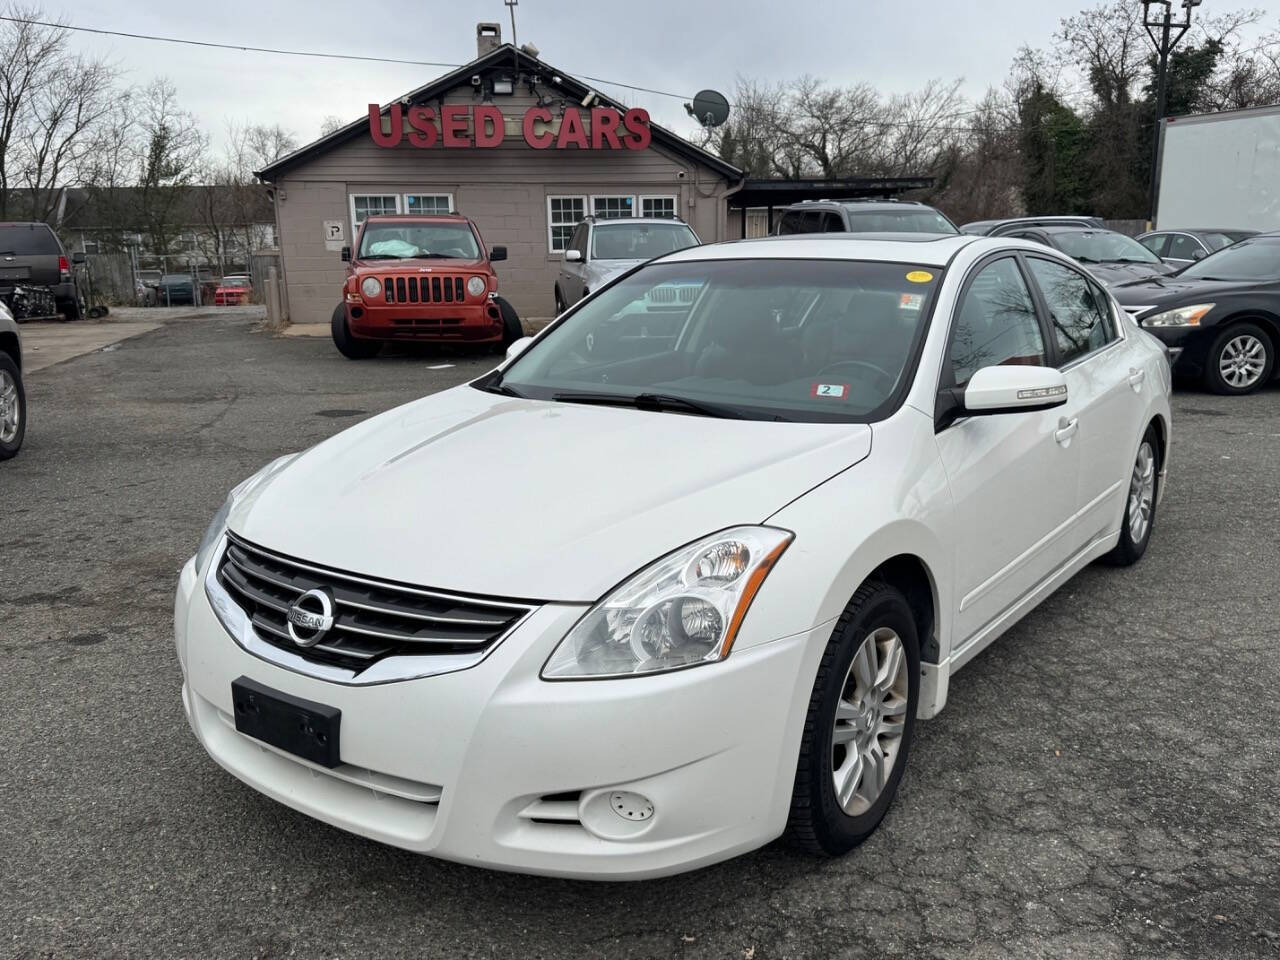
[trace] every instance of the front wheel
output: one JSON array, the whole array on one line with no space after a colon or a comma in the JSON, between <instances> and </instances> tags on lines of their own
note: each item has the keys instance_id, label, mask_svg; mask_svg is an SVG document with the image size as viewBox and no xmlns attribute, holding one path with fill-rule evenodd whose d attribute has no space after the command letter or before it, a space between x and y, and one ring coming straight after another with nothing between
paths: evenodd
<instances>
[{"instance_id":1,"label":"front wheel","mask_svg":"<svg viewBox=\"0 0 1280 960\"><path fill-rule=\"evenodd\" d=\"M860 587L838 621L820 663L805 721L787 831L793 842L810 852L832 856L844 854L865 840L883 820L901 782L913 733L919 694L919 642L914 618L903 592L886 583L870 582Z\"/></svg>"},{"instance_id":2,"label":"front wheel","mask_svg":"<svg viewBox=\"0 0 1280 960\"><path fill-rule=\"evenodd\" d=\"M20 449L24 439L26 422L26 405L24 389L20 371L12 358L6 353L0 352L0 461L14 457Z\"/></svg>"},{"instance_id":3,"label":"front wheel","mask_svg":"<svg viewBox=\"0 0 1280 960\"><path fill-rule=\"evenodd\" d=\"M1209 351L1205 369L1205 384L1212 392L1227 395L1240 395L1253 392L1268 381L1272 373L1275 359L1272 341L1260 327L1251 323L1238 323L1230 326L1217 337Z\"/></svg>"},{"instance_id":4,"label":"front wheel","mask_svg":"<svg viewBox=\"0 0 1280 960\"><path fill-rule=\"evenodd\" d=\"M1131 476L1119 542L1103 559L1112 566L1129 566L1135 564L1144 554L1149 544L1154 523L1159 480L1160 460L1158 439L1154 426L1149 426L1140 442Z\"/></svg>"},{"instance_id":5,"label":"front wheel","mask_svg":"<svg viewBox=\"0 0 1280 960\"><path fill-rule=\"evenodd\" d=\"M375 356L380 352L382 344L378 341L359 339L352 336L349 329L345 306L340 303L335 309L331 318L331 335L336 347L342 355L350 359L366 359Z\"/></svg>"},{"instance_id":6,"label":"front wheel","mask_svg":"<svg viewBox=\"0 0 1280 960\"><path fill-rule=\"evenodd\" d=\"M524 336L523 326L514 308L503 297L495 296L494 301L498 307L503 321L503 335L502 344L504 348Z\"/></svg>"}]
</instances>

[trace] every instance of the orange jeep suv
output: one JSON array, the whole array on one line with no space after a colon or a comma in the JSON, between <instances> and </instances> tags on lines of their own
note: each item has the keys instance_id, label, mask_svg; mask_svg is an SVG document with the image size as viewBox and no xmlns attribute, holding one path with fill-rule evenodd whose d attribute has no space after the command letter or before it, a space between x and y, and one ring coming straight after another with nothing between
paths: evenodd
<instances>
[{"instance_id":1,"label":"orange jeep suv","mask_svg":"<svg viewBox=\"0 0 1280 960\"><path fill-rule=\"evenodd\" d=\"M348 265L342 301L334 311L331 323L332 337L340 353L355 360L376 355L386 341L462 342L501 348L522 336L520 321L508 302L497 296L498 278L491 264L506 259L505 246L486 247L472 220L459 214L440 215L380 215L368 217L359 227L354 246L341 252Z\"/></svg>"}]
</instances>

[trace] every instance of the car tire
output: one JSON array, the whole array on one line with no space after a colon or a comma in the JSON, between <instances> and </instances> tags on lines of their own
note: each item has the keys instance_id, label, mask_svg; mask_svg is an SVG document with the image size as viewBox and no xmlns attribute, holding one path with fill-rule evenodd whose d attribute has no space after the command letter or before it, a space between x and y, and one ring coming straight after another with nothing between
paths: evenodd
<instances>
[{"instance_id":1,"label":"car tire","mask_svg":"<svg viewBox=\"0 0 1280 960\"><path fill-rule=\"evenodd\" d=\"M556 285L554 293L555 314L558 318L567 308L562 294L559 287Z\"/></svg>"},{"instance_id":2,"label":"car tire","mask_svg":"<svg viewBox=\"0 0 1280 960\"><path fill-rule=\"evenodd\" d=\"M1214 341L1207 354L1204 375L1205 385L1212 392L1225 395L1244 395L1252 392L1269 382L1275 366L1275 346L1266 332L1253 322L1234 323L1222 331Z\"/></svg>"},{"instance_id":3,"label":"car tire","mask_svg":"<svg viewBox=\"0 0 1280 960\"><path fill-rule=\"evenodd\" d=\"M336 347L343 356L349 359L365 359L374 357L381 351L382 343L378 341L353 338L349 330L345 305L339 304L334 310L331 320L331 335Z\"/></svg>"},{"instance_id":4,"label":"car tire","mask_svg":"<svg viewBox=\"0 0 1280 960\"><path fill-rule=\"evenodd\" d=\"M503 322L503 336L502 345L504 349L525 335L522 324L515 310L508 301L499 296L494 296L494 302L498 306Z\"/></svg>"},{"instance_id":5,"label":"car tire","mask_svg":"<svg viewBox=\"0 0 1280 960\"><path fill-rule=\"evenodd\" d=\"M18 453L24 440L26 423L26 402L21 373L13 358L8 353L0 352L0 460L10 459Z\"/></svg>"},{"instance_id":6,"label":"car tire","mask_svg":"<svg viewBox=\"0 0 1280 960\"><path fill-rule=\"evenodd\" d=\"M1160 445L1155 427L1149 425L1138 447L1126 500L1119 541L1113 549L1102 558L1111 566L1129 566L1135 564L1145 554L1154 526L1160 479Z\"/></svg>"},{"instance_id":7,"label":"car tire","mask_svg":"<svg viewBox=\"0 0 1280 960\"><path fill-rule=\"evenodd\" d=\"M871 580L858 589L837 622L820 663L807 710L786 833L793 844L809 852L829 856L840 856L863 842L877 827L890 807L903 775L912 738L919 695L919 642L914 615L902 591L886 583ZM838 792L837 781L844 772L843 784L863 788ZM879 750L880 765L871 764L867 751ZM868 779L876 768L881 771L880 784ZM875 680L868 686L864 678L869 675ZM896 730L896 738L881 731Z\"/></svg>"}]
</instances>

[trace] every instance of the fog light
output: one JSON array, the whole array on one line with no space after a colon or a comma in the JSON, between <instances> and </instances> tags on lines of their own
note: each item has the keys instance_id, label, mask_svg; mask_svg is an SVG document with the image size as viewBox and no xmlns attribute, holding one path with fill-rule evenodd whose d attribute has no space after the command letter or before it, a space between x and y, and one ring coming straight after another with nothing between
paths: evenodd
<instances>
[{"instance_id":1,"label":"fog light","mask_svg":"<svg viewBox=\"0 0 1280 960\"><path fill-rule=\"evenodd\" d=\"M637 793L625 791L611 793L608 804L615 814L625 820L632 822L646 821L653 817L654 811L653 803L647 798Z\"/></svg>"}]
</instances>

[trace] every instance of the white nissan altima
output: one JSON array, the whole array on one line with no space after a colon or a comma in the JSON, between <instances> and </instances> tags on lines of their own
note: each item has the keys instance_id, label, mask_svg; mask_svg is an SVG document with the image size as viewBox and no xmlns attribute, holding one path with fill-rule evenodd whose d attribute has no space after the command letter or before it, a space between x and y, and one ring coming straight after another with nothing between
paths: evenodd
<instances>
[{"instance_id":1,"label":"white nissan altima","mask_svg":"<svg viewBox=\"0 0 1280 960\"><path fill-rule=\"evenodd\" d=\"M1161 345L1133 324L1093 279L1062 254L1024 241L968 237L815 235L696 247L641 266L586 299L482 379L396 408L266 468L233 490L181 575L174 616L184 707L197 738L216 762L260 792L329 824L412 851L502 869L588 878L640 878L683 871L749 850L783 834L817 854L842 855L869 835L885 815L904 774L916 722L942 710L952 674L1075 573L1096 558L1129 565L1145 553L1164 484L1170 442L1169 367Z\"/></svg>"}]
</instances>

